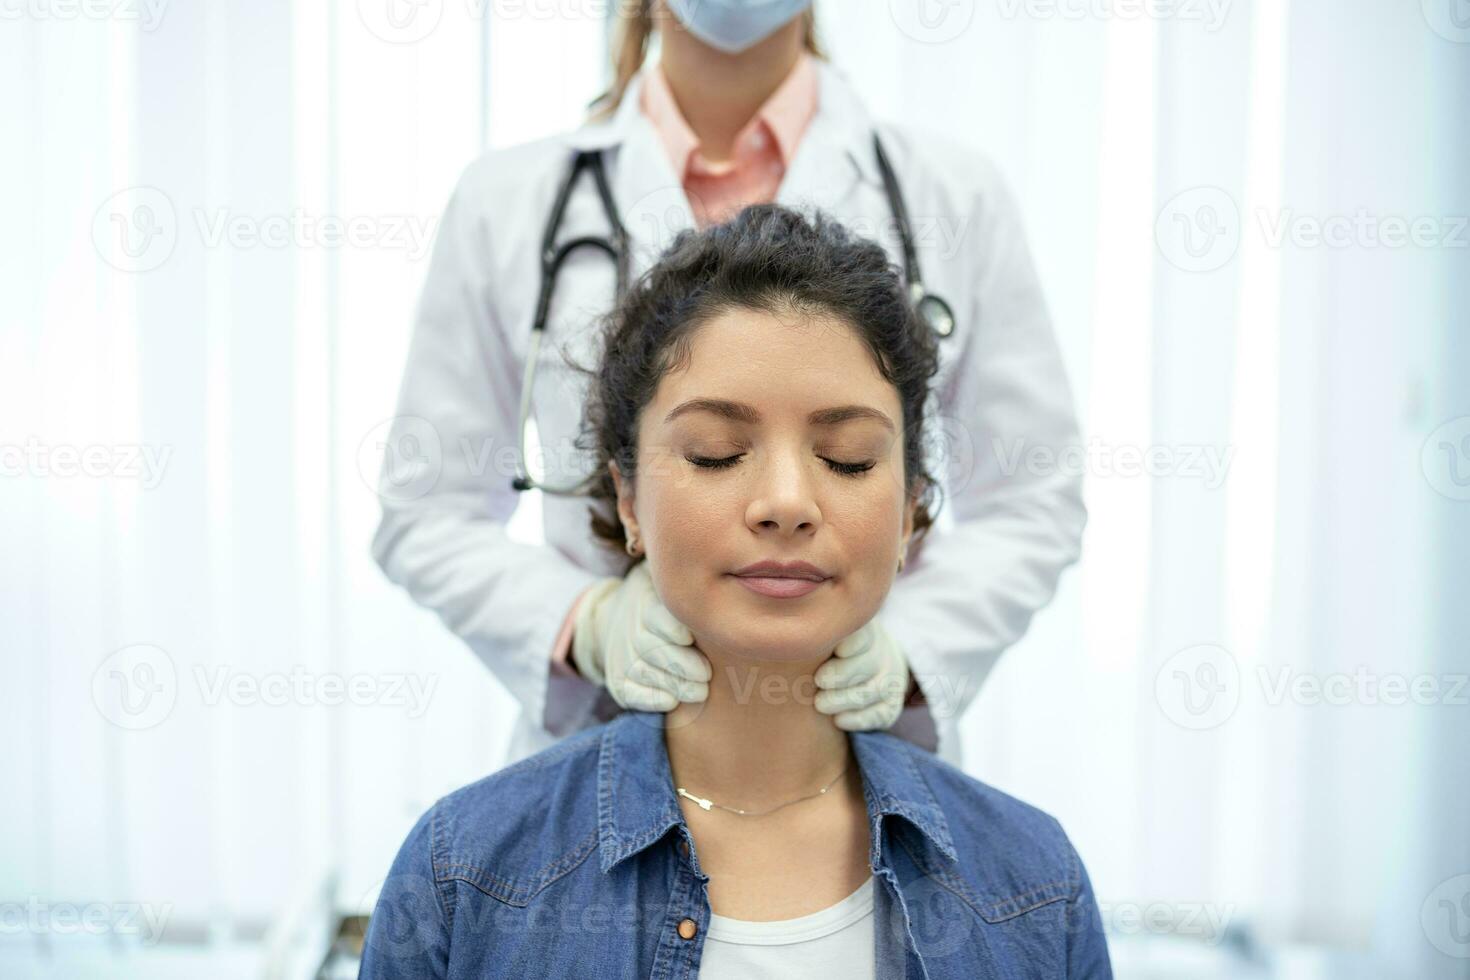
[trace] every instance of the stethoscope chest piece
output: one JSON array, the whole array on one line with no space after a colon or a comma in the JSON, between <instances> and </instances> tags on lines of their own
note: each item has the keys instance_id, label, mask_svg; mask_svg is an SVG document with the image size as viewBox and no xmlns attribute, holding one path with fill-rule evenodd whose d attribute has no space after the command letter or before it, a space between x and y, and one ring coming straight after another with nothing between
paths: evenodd
<instances>
[{"instance_id":1,"label":"stethoscope chest piece","mask_svg":"<svg viewBox=\"0 0 1470 980\"><path fill-rule=\"evenodd\" d=\"M938 337L945 338L951 336L955 328L955 318L951 308L947 302L937 295L925 292L916 302L915 309L921 321Z\"/></svg>"}]
</instances>

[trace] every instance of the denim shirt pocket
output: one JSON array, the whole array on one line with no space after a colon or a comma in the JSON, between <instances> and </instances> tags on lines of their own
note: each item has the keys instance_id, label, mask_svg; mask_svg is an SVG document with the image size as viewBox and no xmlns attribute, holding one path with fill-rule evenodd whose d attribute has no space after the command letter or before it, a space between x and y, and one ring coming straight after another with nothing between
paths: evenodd
<instances>
[{"instance_id":1,"label":"denim shirt pocket","mask_svg":"<svg viewBox=\"0 0 1470 980\"><path fill-rule=\"evenodd\" d=\"M486 868L479 865L487 863L482 859L475 863L458 860L451 854L444 864L435 864L434 871L436 880L442 884L460 881L505 904L516 907L526 907L542 890L573 871L594 852L598 844L598 833L594 826L593 831L566 851L541 864L519 869L506 867Z\"/></svg>"},{"instance_id":2,"label":"denim shirt pocket","mask_svg":"<svg viewBox=\"0 0 1470 980\"><path fill-rule=\"evenodd\" d=\"M901 850L912 863L903 877L919 872L903 887L910 912L910 930L918 941L928 977L988 976L1003 980L1053 980L1066 974L1067 905L1080 884L1066 864L1048 862L1019 867L990 866L982 869L943 863L924 849L905 846Z\"/></svg>"},{"instance_id":3,"label":"denim shirt pocket","mask_svg":"<svg viewBox=\"0 0 1470 980\"><path fill-rule=\"evenodd\" d=\"M1054 881L1039 885L1016 894L984 902L978 906L980 914L986 921L992 924L1003 922L1052 903L1067 900L1077 889L1078 881Z\"/></svg>"}]
</instances>

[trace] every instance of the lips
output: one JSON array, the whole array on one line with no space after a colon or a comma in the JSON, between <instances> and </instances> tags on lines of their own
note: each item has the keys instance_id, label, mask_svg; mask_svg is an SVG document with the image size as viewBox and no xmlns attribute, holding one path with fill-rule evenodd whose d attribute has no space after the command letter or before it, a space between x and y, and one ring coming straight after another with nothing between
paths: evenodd
<instances>
[{"instance_id":1,"label":"lips","mask_svg":"<svg viewBox=\"0 0 1470 980\"><path fill-rule=\"evenodd\" d=\"M813 592L830 579L829 574L807 562L788 562L762 561L745 567L731 574L750 591L771 598L797 598Z\"/></svg>"},{"instance_id":2,"label":"lips","mask_svg":"<svg viewBox=\"0 0 1470 980\"><path fill-rule=\"evenodd\" d=\"M768 578L784 578L801 579L819 583L831 577L825 571L805 561L780 562L772 560L765 560L744 567L732 573L737 576L752 576Z\"/></svg>"}]
</instances>

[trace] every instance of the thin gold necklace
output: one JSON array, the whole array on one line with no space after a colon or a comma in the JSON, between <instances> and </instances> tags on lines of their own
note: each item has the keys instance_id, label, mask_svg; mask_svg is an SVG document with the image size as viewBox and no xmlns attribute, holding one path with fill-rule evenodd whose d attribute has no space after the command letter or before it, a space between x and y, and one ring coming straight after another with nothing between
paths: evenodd
<instances>
[{"instance_id":1,"label":"thin gold necklace","mask_svg":"<svg viewBox=\"0 0 1470 980\"><path fill-rule=\"evenodd\" d=\"M708 812L714 806L744 816L757 816L764 815L794 804L823 795L836 783L847 770L850 764L845 764L843 768L831 782L817 792L813 794L789 801L763 811L749 811L720 804L707 799L695 796L682 787L676 787L678 795L689 799Z\"/></svg>"}]
</instances>

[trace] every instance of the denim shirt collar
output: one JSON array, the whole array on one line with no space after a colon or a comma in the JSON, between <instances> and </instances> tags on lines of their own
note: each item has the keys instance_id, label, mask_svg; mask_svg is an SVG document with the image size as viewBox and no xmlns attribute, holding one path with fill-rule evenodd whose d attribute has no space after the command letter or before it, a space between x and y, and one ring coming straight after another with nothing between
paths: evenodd
<instances>
[{"instance_id":1,"label":"denim shirt collar","mask_svg":"<svg viewBox=\"0 0 1470 980\"><path fill-rule=\"evenodd\" d=\"M602 871L606 873L626 858L641 851L663 837L672 826L687 829L677 801L664 738L665 714L653 712L627 711L605 727L600 740L597 771L598 845ZM870 830L870 866L876 869L884 866L882 822L886 817L901 817L920 831L938 854L955 863L959 858L945 817L933 793L913 763L909 749L893 735L880 732L853 732L848 734L862 775Z\"/></svg>"}]
</instances>

